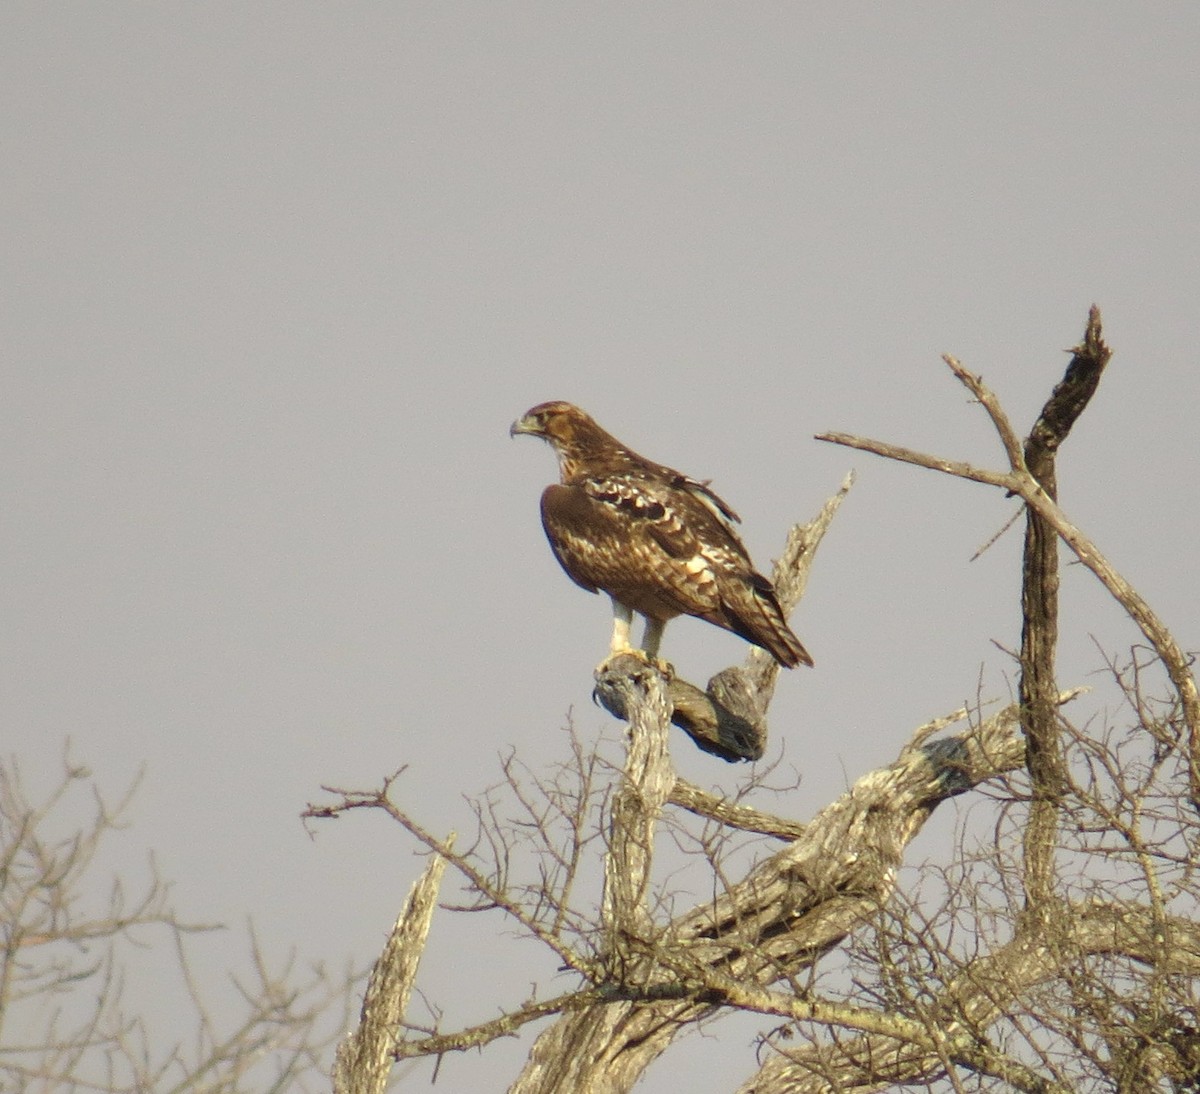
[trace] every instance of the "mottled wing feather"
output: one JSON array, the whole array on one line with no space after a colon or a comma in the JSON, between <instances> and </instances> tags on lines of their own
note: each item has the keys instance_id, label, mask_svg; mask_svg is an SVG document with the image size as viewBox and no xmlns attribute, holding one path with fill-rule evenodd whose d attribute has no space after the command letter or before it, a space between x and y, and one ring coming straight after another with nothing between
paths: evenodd
<instances>
[{"instance_id":1,"label":"mottled wing feather","mask_svg":"<svg viewBox=\"0 0 1200 1094\"><path fill-rule=\"evenodd\" d=\"M711 489L710 480L697 480L665 465L659 464L621 448L620 455L625 466L637 468L638 476L648 482L656 481L692 495L720 517L733 523L741 523L741 518L724 499Z\"/></svg>"},{"instance_id":2,"label":"mottled wing feather","mask_svg":"<svg viewBox=\"0 0 1200 1094\"><path fill-rule=\"evenodd\" d=\"M542 497L542 522L557 559L576 583L590 591L603 590L637 612L664 621L682 613L695 616L737 633L748 641L765 647L786 665L810 659L788 628L771 582L755 571L746 550L728 521L738 517L707 485L647 462L646 469L624 469L583 477L575 484L548 486Z\"/></svg>"},{"instance_id":3,"label":"mottled wing feather","mask_svg":"<svg viewBox=\"0 0 1200 1094\"><path fill-rule=\"evenodd\" d=\"M728 503L709 487L709 480L696 480L684 475L676 473L672 484L682 488L698 498L711 508L715 508L718 515L733 523L741 523L741 518Z\"/></svg>"},{"instance_id":4,"label":"mottled wing feather","mask_svg":"<svg viewBox=\"0 0 1200 1094\"><path fill-rule=\"evenodd\" d=\"M693 525L677 508L681 495L663 484L624 474L593 477L576 486L551 486L544 492L542 507L543 523L555 554L569 575L584 588L603 589L642 614L664 620L680 614L706 616L718 611L720 601L716 574ZM719 524L707 509L692 501L712 524Z\"/></svg>"}]
</instances>

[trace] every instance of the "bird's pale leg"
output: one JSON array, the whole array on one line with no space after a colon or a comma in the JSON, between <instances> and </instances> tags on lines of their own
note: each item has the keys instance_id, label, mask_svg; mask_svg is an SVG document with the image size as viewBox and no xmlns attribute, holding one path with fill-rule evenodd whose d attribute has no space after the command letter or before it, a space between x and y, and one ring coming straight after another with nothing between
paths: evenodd
<instances>
[{"instance_id":1,"label":"bird's pale leg","mask_svg":"<svg viewBox=\"0 0 1200 1094\"><path fill-rule=\"evenodd\" d=\"M645 629L643 633L642 650L648 663L655 667L669 679L674 676L674 668L670 663L658 657L658 653L667 621L663 620L654 620L647 616L645 620Z\"/></svg>"},{"instance_id":2,"label":"bird's pale leg","mask_svg":"<svg viewBox=\"0 0 1200 1094\"><path fill-rule=\"evenodd\" d=\"M642 647L649 658L656 660L666 624L666 620L655 620L647 617L643 638Z\"/></svg>"},{"instance_id":3,"label":"bird's pale leg","mask_svg":"<svg viewBox=\"0 0 1200 1094\"><path fill-rule=\"evenodd\" d=\"M631 654L649 665L653 665L659 672L673 674L673 668L664 661L659 661L652 651L639 649L628 640L634 624L634 609L627 607L614 596L612 600L612 640L608 645L608 656L596 666L596 672L602 672L614 658L624 654ZM662 629L666 623L653 624L646 620L646 637L642 638L643 645L652 640L657 651L662 640Z\"/></svg>"},{"instance_id":4,"label":"bird's pale leg","mask_svg":"<svg viewBox=\"0 0 1200 1094\"><path fill-rule=\"evenodd\" d=\"M612 636L610 644L610 658L622 653L631 652L632 648L630 640L633 610L612 597L613 614L614 618Z\"/></svg>"}]
</instances>

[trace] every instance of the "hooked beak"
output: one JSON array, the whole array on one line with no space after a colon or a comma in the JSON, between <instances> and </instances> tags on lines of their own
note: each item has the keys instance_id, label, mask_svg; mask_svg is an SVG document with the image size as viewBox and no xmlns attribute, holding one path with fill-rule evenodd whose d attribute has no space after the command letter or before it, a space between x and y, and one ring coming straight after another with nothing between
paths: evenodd
<instances>
[{"instance_id":1,"label":"hooked beak","mask_svg":"<svg viewBox=\"0 0 1200 1094\"><path fill-rule=\"evenodd\" d=\"M523 434L541 436L542 431L536 420L531 416L527 415L512 423L509 432L511 438Z\"/></svg>"}]
</instances>

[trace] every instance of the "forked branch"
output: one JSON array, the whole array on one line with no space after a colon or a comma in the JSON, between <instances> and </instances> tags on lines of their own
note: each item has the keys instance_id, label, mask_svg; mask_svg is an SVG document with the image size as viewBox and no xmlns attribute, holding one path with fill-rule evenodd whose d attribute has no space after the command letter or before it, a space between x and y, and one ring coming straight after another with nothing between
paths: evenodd
<instances>
[{"instance_id":1,"label":"forked branch","mask_svg":"<svg viewBox=\"0 0 1200 1094\"><path fill-rule=\"evenodd\" d=\"M978 377L970 373L951 357L947 359L948 366L988 411L1009 457L1009 470L1002 472L978 468L966 463L933 456L883 442L839 432L820 433L816 438L1000 488L1017 496L1061 538L1084 566L1093 572L1151 643L1163 664L1179 698L1188 738L1189 793L1193 804L1200 810L1200 698L1189 660L1155 612L1105 558L1091 540L1075 527L1027 467L1025 456L1014 443L1016 435L999 409L999 403ZM1059 389L1063 394L1057 402L1053 396L1043 415L1051 431L1062 428L1061 423L1052 424L1056 415L1078 414L1075 402L1091 395L1086 383L1074 384L1070 369ZM1099 337L1100 314L1095 308L1090 315L1087 335L1076 356L1109 352Z\"/></svg>"},{"instance_id":2,"label":"forked branch","mask_svg":"<svg viewBox=\"0 0 1200 1094\"><path fill-rule=\"evenodd\" d=\"M1150 909L1122 904L1059 905L1053 910L1064 934L1056 947L1034 947L1019 938L966 966L927 1007L928 1025L947 1033L953 1061L971 1070L1001 1078L1013 1089L1062 1094L1071 1089L1022 1071L1015 1062L985 1051L987 1041L982 1035L1015 1001L1038 985L1070 975L1083 956L1119 955L1143 964L1158 966L1164 975L1190 978L1200 974L1200 929L1190 920L1175 917L1168 922L1174 944L1166 954L1158 937L1165 925ZM926 1079L944 1063L926 1039L898 1035L899 1031L882 1030L778 1052L737 1094L824 1094L828 1091L880 1092Z\"/></svg>"},{"instance_id":3,"label":"forked branch","mask_svg":"<svg viewBox=\"0 0 1200 1094\"><path fill-rule=\"evenodd\" d=\"M526 1068L509 1094L545 1094L584 1089L601 1094L617 1094L631 1089L652 1061L681 1033L722 1006L747 1006L773 1014L848 1023L855 1028L879 1028L885 1014L824 1010L811 999L796 999L796 987L807 971L843 942L848 933L874 915L889 896L903 849L940 802L970 789L984 780L1023 766L1024 749L1015 705L960 734L930 740L929 727L922 727L894 764L863 776L849 791L819 813L787 847L763 862L729 890L659 929L645 955L655 973L643 976L641 993L615 990L606 1000L576 1008L581 998L536 1040ZM781 981L791 990L781 992L763 990ZM926 1047L940 1042L934 1037L923 1040Z\"/></svg>"},{"instance_id":4,"label":"forked branch","mask_svg":"<svg viewBox=\"0 0 1200 1094\"><path fill-rule=\"evenodd\" d=\"M673 723L683 729L701 749L728 761L759 760L764 754L767 737L766 715L780 667L768 653L752 647L743 664L728 667L711 678L704 690L677 677L668 681ZM850 473L812 521L791 527L783 552L775 565L772 578L785 615L789 617L804 593L816 552L854 481Z\"/></svg>"}]
</instances>

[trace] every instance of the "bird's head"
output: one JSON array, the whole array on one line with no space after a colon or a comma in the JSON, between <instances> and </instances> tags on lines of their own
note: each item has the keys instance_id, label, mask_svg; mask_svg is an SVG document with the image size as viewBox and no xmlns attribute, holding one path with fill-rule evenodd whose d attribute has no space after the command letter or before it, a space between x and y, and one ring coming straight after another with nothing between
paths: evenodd
<instances>
[{"instance_id":1,"label":"bird's head","mask_svg":"<svg viewBox=\"0 0 1200 1094\"><path fill-rule=\"evenodd\" d=\"M577 423L584 422L595 425L587 414L572 404L561 401L550 401L534 406L510 427L510 436L525 434L540 437L555 445L571 443L577 431Z\"/></svg>"},{"instance_id":2,"label":"bird's head","mask_svg":"<svg viewBox=\"0 0 1200 1094\"><path fill-rule=\"evenodd\" d=\"M510 427L510 436L529 435L543 438L556 450L564 482L573 474L582 462L602 454L623 453L620 445L585 412L572 404L562 401L549 401L533 407Z\"/></svg>"}]
</instances>

